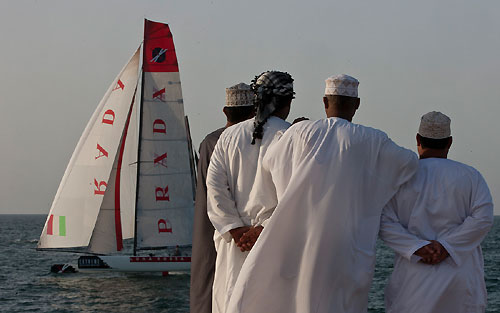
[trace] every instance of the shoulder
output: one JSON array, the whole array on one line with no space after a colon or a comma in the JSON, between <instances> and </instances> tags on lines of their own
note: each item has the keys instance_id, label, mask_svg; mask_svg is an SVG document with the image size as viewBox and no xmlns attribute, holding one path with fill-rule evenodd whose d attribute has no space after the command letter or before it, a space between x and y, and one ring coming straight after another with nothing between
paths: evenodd
<instances>
[{"instance_id":1,"label":"shoulder","mask_svg":"<svg viewBox=\"0 0 500 313\"><path fill-rule=\"evenodd\" d=\"M435 174L440 174L447 177L448 179L453 180L460 181L467 177L473 181L484 181L484 179L480 172L472 166L453 160L449 159L435 158L427 158L419 161L419 170Z\"/></svg>"},{"instance_id":2,"label":"shoulder","mask_svg":"<svg viewBox=\"0 0 500 313\"><path fill-rule=\"evenodd\" d=\"M389 138L387 134L383 131L382 130L371 127L358 124L350 123L350 130L363 136L364 137L374 139L372 138L377 138L381 140L389 140Z\"/></svg>"},{"instance_id":3,"label":"shoulder","mask_svg":"<svg viewBox=\"0 0 500 313\"><path fill-rule=\"evenodd\" d=\"M291 125L290 123L280 118L273 116L271 116L267 121L264 127L277 130L284 130L288 129Z\"/></svg>"},{"instance_id":4,"label":"shoulder","mask_svg":"<svg viewBox=\"0 0 500 313\"><path fill-rule=\"evenodd\" d=\"M426 168L438 169L440 168L448 170L453 169L454 171L464 173L479 174L479 171L471 166L465 164L454 160L441 158L428 158L420 160L421 167Z\"/></svg>"},{"instance_id":5,"label":"shoulder","mask_svg":"<svg viewBox=\"0 0 500 313\"><path fill-rule=\"evenodd\" d=\"M353 140L356 138L359 140L367 139L372 140L378 137L382 142L389 139L386 133L380 130L362 125L352 123L346 120L339 118L327 118L314 121L302 121L291 126L286 132L290 132L290 135L297 134L305 138L313 138L317 136L324 135L333 133Z\"/></svg>"},{"instance_id":6,"label":"shoulder","mask_svg":"<svg viewBox=\"0 0 500 313\"><path fill-rule=\"evenodd\" d=\"M220 140L226 141L233 140L246 134L247 136L250 131L250 134L253 127L253 119L248 119L250 120L247 120L231 126L225 129L220 136Z\"/></svg>"},{"instance_id":7,"label":"shoulder","mask_svg":"<svg viewBox=\"0 0 500 313\"><path fill-rule=\"evenodd\" d=\"M201 143L201 145L207 144L214 143L217 141L225 129L226 128L222 127L212 132L205 136L205 137Z\"/></svg>"},{"instance_id":8,"label":"shoulder","mask_svg":"<svg viewBox=\"0 0 500 313\"><path fill-rule=\"evenodd\" d=\"M214 148L220 136L224 130L226 128L220 128L205 136L205 137L200 144L199 149L200 153L204 150L208 150L212 151Z\"/></svg>"}]
</instances>

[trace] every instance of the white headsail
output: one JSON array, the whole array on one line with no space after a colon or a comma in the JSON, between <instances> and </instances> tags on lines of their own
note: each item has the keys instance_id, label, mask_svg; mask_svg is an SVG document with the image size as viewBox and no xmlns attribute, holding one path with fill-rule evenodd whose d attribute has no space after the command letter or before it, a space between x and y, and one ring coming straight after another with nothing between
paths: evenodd
<instances>
[{"instance_id":1,"label":"white headsail","mask_svg":"<svg viewBox=\"0 0 500 313\"><path fill-rule=\"evenodd\" d=\"M129 112L130 116L126 122L119 148L107 186L106 191L92 235L89 245L87 249L89 252L100 253L108 253L122 250L123 246L123 239L134 237L134 223L135 205L137 166L137 116L136 103L131 103Z\"/></svg>"},{"instance_id":2,"label":"white headsail","mask_svg":"<svg viewBox=\"0 0 500 313\"><path fill-rule=\"evenodd\" d=\"M83 133L71 158L54 200L38 244L38 248L61 248L86 247L89 243L109 184L114 184L112 171L119 149L135 93L138 79L139 51L138 49L128 63L113 82L92 116ZM131 226L129 225L122 229L122 233L129 236L132 231Z\"/></svg>"}]
</instances>

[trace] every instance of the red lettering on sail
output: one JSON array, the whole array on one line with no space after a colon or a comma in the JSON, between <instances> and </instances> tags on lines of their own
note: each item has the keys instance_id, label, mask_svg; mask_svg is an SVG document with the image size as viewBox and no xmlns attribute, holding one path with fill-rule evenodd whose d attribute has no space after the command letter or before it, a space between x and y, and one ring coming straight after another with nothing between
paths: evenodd
<instances>
[{"instance_id":1,"label":"red lettering on sail","mask_svg":"<svg viewBox=\"0 0 500 313\"><path fill-rule=\"evenodd\" d=\"M166 186L163 190L161 187L157 187L155 191L156 201L170 201L168 193L168 186Z\"/></svg>"},{"instance_id":2,"label":"red lettering on sail","mask_svg":"<svg viewBox=\"0 0 500 313\"><path fill-rule=\"evenodd\" d=\"M155 154L154 165L156 165L157 164L162 166L167 167L166 160L167 162L167 153L165 153L157 157Z\"/></svg>"},{"instance_id":3,"label":"red lettering on sail","mask_svg":"<svg viewBox=\"0 0 500 313\"><path fill-rule=\"evenodd\" d=\"M124 86L123 82L120 81L122 80L118 80L116 85L114 89L112 90L114 91L118 89L120 89L124 90Z\"/></svg>"},{"instance_id":4,"label":"red lettering on sail","mask_svg":"<svg viewBox=\"0 0 500 313\"><path fill-rule=\"evenodd\" d=\"M94 195L104 195L107 185L108 184L104 181L102 181L98 182L95 178L94 180L95 187L96 189L94 191ZM105 187L102 189L100 188Z\"/></svg>"},{"instance_id":5,"label":"red lettering on sail","mask_svg":"<svg viewBox=\"0 0 500 313\"><path fill-rule=\"evenodd\" d=\"M159 233L168 232L172 233L172 229L170 223L169 224L168 220L163 219L159 219L158 222L158 229Z\"/></svg>"},{"instance_id":6,"label":"red lettering on sail","mask_svg":"<svg viewBox=\"0 0 500 313\"><path fill-rule=\"evenodd\" d=\"M99 151L99 152L98 156L95 157L96 160L104 156L107 157L108 157L108 152L97 143L97 148Z\"/></svg>"},{"instance_id":7,"label":"red lettering on sail","mask_svg":"<svg viewBox=\"0 0 500 313\"><path fill-rule=\"evenodd\" d=\"M115 114L113 110L108 110L104 113L102 121L103 124L108 124L113 125L115 118Z\"/></svg>"},{"instance_id":8,"label":"red lettering on sail","mask_svg":"<svg viewBox=\"0 0 500 313\"><path fill-rule=\"evenodd\" d=\"M166 124L163 120L159 119L156 119L153 124L153 133L161 133L166 134Z\"/></svg>"},{"instance_id":9,"label":"red lettering on sail","mask_svg":"<svg viewBox=\"0 0 500 313\"><path fill-rule=\"evenodd\" d=\"M153 100L156 100L165 101L165 88L164 88L160 90L154 90L153 96Z\"/></svg>"}]
</instances>

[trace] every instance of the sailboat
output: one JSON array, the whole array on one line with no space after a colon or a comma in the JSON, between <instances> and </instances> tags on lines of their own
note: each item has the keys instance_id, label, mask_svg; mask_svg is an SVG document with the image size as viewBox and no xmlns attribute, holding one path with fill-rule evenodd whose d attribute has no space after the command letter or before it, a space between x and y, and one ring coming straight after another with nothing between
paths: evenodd
<instances>
[{"instance_id":1,"label":"sailboat","mask_svg":"<svg viewBox=\"0 0 500 313\"><path fill-rule=\"evenodd\" d=\"M188 122L184 110L178 64L172 34L167 24L145 20L144 39L142 46L142 65L140 67L141 45L112 83L90 119L74 151L55 196L38 244L38 249L86 253L77 260L79 269L103 269L119 271L178 271L189 270L191 261L192 227L194 204L195 176L193 153ZM127 256L124 250L124 240L133 238L133 248Z\"/></svg>"}]
</instances>

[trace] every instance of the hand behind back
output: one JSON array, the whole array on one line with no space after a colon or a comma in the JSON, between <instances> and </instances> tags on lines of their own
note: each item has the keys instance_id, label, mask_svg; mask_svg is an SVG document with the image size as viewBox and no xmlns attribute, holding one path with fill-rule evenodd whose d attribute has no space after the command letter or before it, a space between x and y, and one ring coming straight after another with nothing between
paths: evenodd
<instances>
[{"instance_id":1,"label":"hand behind back","mask_svg":"<svg viewBox=\"0 0 500 313\"><path fill-rule=\"evenodd\" d=\"M449 255L448 251L437 241L431 239L431 243L417 250L414 254L423 258L419 261L426 264L433 265L438 264L448 257Z\"/></svg>"},{"instance_id":2,"label":"hand behind back","mask_svg":"<svg viewBox=\"0 0 500 313\"><path fill-rule=\"evenodd\" d=\"M237 241L237 245L243 253L245 251L250 251L253 246L257 240L263 228L262 226L256 226L254 227L250 227L250 229L242 235L238 243Z\"/></svg>"}]
</instances>

